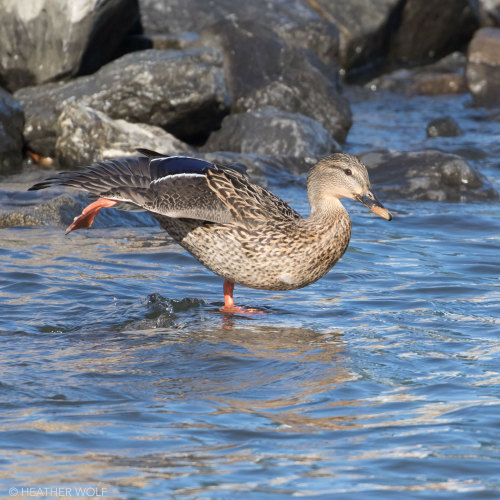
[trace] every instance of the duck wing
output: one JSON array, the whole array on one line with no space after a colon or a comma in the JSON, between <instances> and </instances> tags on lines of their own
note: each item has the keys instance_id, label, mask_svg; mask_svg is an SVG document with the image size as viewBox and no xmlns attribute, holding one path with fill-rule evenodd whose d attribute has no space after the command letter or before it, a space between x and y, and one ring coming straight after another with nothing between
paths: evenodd
<instances>
[{"instance_id":1,"label":"duck wing","mask_svg":"<svg viewBox=\"0 0 500 500\"><path fill-rule=\"evenodd\" d=\"M258 185L251 183L245 175L224 166L215 165L206 173L208 185L229 210L234 219L248 223L270 221L295 221L303 218L284 201L270 191Z\"/></svg>"},{"instance_id":2,"label":"duck wing","mask_svg":"<svg viewBox=\"0 0 500 500\"><path fill-rule=\"evenodd\" d=\"M36 190L56 186L68 186L85 190L97 197L115 201L115 208L129 209L133 207L169 217L193 219L219 223L239 222L245 225L264 220L290 218L295 219L300 216L278 197L261 187L250 183L240 166L226 165L218 165L196 158L181 156L166 157L149 151L140 151L148 157L129 157L100 162L81 171L63 172L32 186L29 190Z\"/></svg>"}]
</instances>

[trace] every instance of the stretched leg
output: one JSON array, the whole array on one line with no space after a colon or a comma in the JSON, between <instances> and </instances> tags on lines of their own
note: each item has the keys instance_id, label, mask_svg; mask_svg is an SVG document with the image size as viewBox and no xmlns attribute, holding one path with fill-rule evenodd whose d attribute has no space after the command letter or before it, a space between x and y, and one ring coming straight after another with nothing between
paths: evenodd
<instances>
[{"instance_id":1,"label":"stretched leg","mask_svg":"<svg viewBox=\"0 0 500 500\"><path fill-rule=\"evenodd\" d=\"M84 228L90 228L92 225L100 209L115 206L119 201L112 200L105 198L99 198L98 200L92 203L85 208L80 216L76 217L73 222L66 230L65 234L67 234L73 230Z\"/></svg>"},{"instance_id":2,"label":"stretched leg","mask_svg":"<svg viewBox=\"0 0 500 500\"><path fill-rule=\"evenodd\" d=\"M247 308L235 305L233 297L234 284L224 280L224 285L223 287L225 303L224 307L220 308L220 311L226 313L236 313L259 314L264 314L263 312L257 309L251 308Z\"/></svg>"}]
</instances>

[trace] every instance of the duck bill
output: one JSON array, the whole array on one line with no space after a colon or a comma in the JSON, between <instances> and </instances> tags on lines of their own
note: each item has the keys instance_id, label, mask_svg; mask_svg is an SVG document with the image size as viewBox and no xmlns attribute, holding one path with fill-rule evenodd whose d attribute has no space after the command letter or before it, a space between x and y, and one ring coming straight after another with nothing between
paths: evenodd
<instances>
[{"instance_id":1,"label":"duck bill","mask_svg":"<svg viewBox=\"0 0 500 500\"><path fill-rule=\"evenodd\" d=\"M356 197L356 199L362 203L367 207L373 212L379 216L387 220L392 220L392 215L380 202L370 190L366 190L362 195Z\"/></svg>"}]
</instances>

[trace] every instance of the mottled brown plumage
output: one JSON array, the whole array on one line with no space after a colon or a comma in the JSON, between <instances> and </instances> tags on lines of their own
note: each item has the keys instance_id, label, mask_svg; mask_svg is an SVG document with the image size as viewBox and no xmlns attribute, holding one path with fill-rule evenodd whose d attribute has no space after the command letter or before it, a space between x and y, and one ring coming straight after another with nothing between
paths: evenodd
<instances>
[{"instance_id":1,"label":"mottled brown plumage","mask_svg":"<svg viewBox=\"0 0 500 500\"><path fill-rule=\"evenodd\" d=\"M206 267L223 278L230 285L226 292L226 308L232 308L232 284L236 283L251 288L271 290L290 290L307 286L324 276L343 255L348 246L351 230L350 218L339 198L346 197L357 199L379 215L390 220L390 214L376 199L371 192L366 168L356 157L345 154L334 154L320 160L311 170L308 177L307 189L311 212L309 217L304 218L273 193L251 182L241 170L233 165L216 165L197 159L182 157L164 157L152 153L145 157L120 159L103 162L80 172L64 173L32 187L38 189L56 185L65 185L87 190L100 198L70 226L69 230L90 226L102 206L132 206L149 211L172 237Z\"/></svg>"}]
</instances>

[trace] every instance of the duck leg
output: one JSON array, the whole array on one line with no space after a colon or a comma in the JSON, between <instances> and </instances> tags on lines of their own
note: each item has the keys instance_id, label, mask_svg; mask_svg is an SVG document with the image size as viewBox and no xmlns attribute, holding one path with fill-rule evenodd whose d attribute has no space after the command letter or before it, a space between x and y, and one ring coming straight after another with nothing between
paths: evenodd
<instances>
[{"instance_id":1,"label":"duck leg","mask_svg":"<svg viewBox=\"0 0 500 500\"><path fill-rule=\"evenodd\" d=\"M99 198L98 200L92 203L85 208L80 216L76 217L73 222L66 230L65 234L67 234L73 230L84 228L90 228L92 225L100 209L114 206L119 202L117 201L105 198Z\"/></svg>"},{"instance_id":2,"label":"duck leg","mask_svg":"<svg viewBox=\"0 0 500 500\"><path fill-rule=\"evenodd\" d=\"M234 304L233 294L234 288L234 283L229 282L225 280L223 287L225 303L224 307L220 308L221 312L233 314L237 313L256 314L264 314L264 312L258 309L241 307Z\"/></svg>"}]
</instances>

